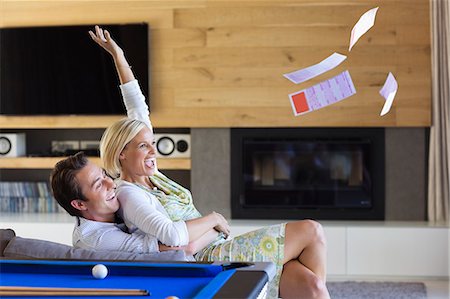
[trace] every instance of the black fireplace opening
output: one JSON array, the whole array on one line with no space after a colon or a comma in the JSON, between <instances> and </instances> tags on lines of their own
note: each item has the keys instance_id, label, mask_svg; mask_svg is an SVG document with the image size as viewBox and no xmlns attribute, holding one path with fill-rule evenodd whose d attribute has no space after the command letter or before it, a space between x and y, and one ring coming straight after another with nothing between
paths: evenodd
<instances>
[{"instance_id":1,"label":"black fireplace opening","mask_svg":"<svg viewBox=\"0 0 450 299\"><path fill-rule=\"evenodd\" d=\"M300 219L337 220L384 220L385 192L385 167L384 128L272 128L270 129L231 129L231 198L232 218L237 219Z\"/></svg>"}]
</instances>

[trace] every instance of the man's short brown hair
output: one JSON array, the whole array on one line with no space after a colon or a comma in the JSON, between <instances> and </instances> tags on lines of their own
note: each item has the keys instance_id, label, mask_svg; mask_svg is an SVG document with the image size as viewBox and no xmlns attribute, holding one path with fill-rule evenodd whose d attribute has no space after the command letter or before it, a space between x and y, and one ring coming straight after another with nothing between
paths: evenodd
<instances>
[{"instance_id":1,"label":"man's short brown hair","mask_svg":"<svg viewBox=\"0 0 450 299\"><path fill-rule=\"evenodd\" d=\"M68 157L58 162L52 171L50 177L50 181L54 198L56 199L60 206L66 210L71 216L81 216L80 211L71 205L72 200L76 199L85 200L81 190L81 187L76 178L77 173L87 165L88 160L83 152L78 152L77 154Z\"/></svg>"}]
</instances>

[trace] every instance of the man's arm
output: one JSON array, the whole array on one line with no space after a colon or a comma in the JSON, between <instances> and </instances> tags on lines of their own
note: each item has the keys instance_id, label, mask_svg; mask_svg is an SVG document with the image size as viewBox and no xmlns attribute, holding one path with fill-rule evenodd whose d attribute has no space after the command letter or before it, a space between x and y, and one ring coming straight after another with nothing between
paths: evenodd
<instances>
[{"instance_id":1,"label":"man's arm","mask_svg":"<svg viewBox=\"0 0 450 299\"><path fill-rule=\"evenodd\" d=\"M129 234L124 232L119 228L112 224L107 224L81 218L82 224L76 227L73 234L73 242L74 247L88 249L122 251L140 253L144 253L159 252L158 241L154 236L138 233Z\"/></svg>"}]
</instances>

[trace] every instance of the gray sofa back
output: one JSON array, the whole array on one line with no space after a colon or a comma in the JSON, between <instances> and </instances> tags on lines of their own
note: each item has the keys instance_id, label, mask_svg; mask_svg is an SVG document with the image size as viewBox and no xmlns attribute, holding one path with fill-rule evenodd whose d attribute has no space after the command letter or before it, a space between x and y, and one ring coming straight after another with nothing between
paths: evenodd
<instances>
[{"instance_id":1,"label":"gray sofa back","mask_svg":"<svg viewBox=\"0 0 450 299\"><path fill-rule=\"evenodd\" d=\"M159 252L146 254L116 251L98 251L76 248L66 245L49 241L41 240L37 239L23 238L16 236L14 231L10 229L0 229L0 257L8 259L63 259L86 260L125 260L148 261L188 261L192 260L184 251L178 250Z\"/></svg>"},{"instance_id":2,"label":"gray sofa back","mask_svg":"<svg viewBox=\"0 0 450 299\"><path fill-rule=\"evenodd\" d=\"M0 229L0 257L3 257L4 255L4 250L12 238L13 239L15 236L15 232L11 229Z\"/></svg>"}]
</instances>

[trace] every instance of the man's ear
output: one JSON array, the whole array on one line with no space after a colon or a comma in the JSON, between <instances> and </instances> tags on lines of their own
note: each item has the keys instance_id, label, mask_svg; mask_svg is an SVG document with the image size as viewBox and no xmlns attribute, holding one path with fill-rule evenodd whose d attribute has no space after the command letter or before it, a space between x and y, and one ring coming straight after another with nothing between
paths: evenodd
<instances>
[{"instance_id":1,"label":"man's ear","mask_svg":"<svg viewBox=\"0 0 450 299\"><path fill-rule=\"evenodd\" d=\"M71 201L71 206L78 210L83 211L87 210L87 206L86 206L85 202L79 199L75 199Z\"/></svg>"}]
</instances>

